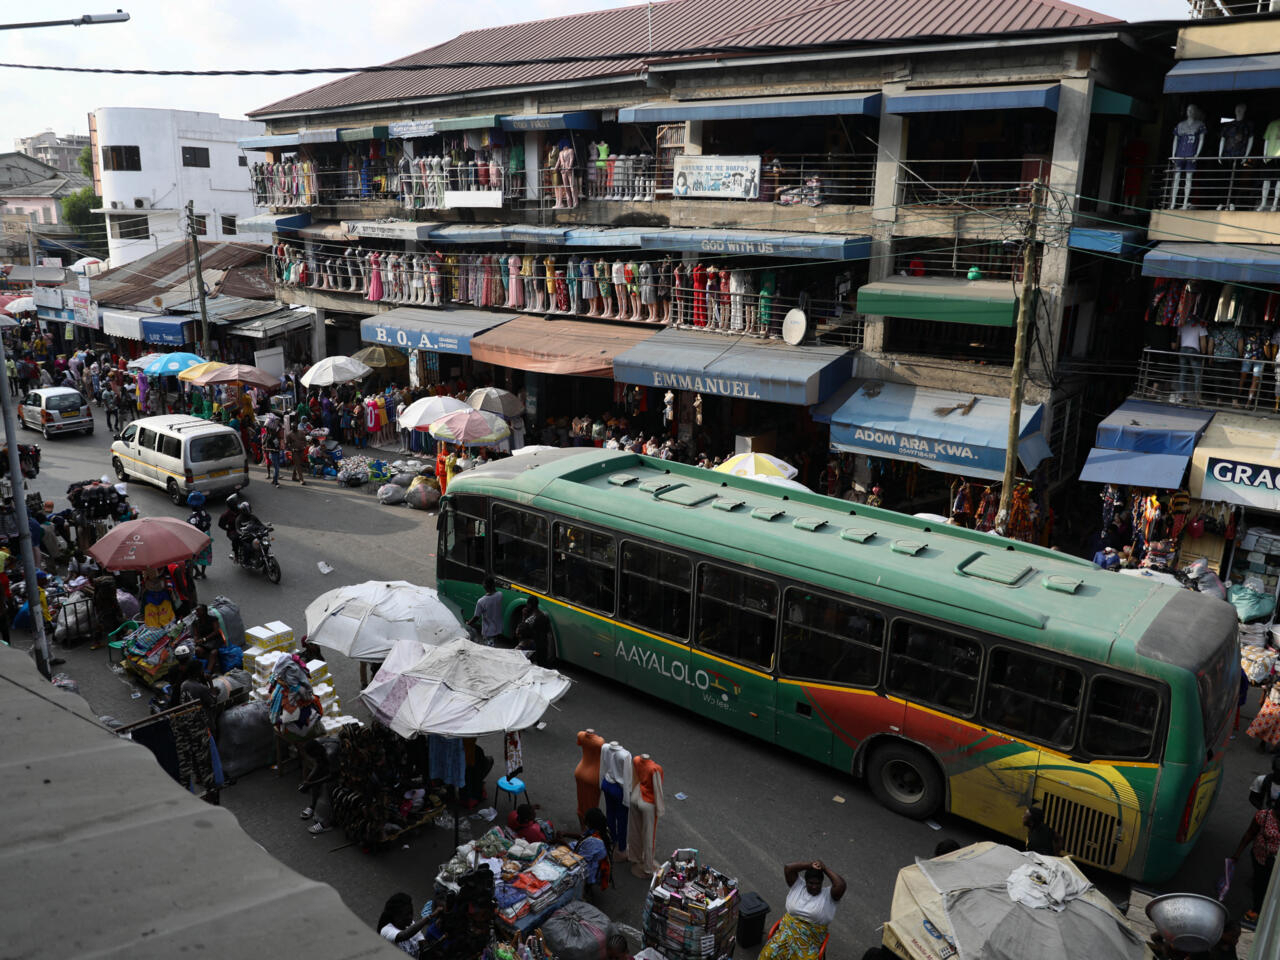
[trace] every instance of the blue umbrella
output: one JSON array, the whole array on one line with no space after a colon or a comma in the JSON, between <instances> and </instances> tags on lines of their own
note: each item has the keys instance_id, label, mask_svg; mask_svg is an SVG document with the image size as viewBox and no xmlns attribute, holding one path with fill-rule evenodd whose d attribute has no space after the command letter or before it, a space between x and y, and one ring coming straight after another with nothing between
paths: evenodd
<instances>
[{"instance_id":1,"label":"blue umbrella","mask_svg":"<svg viewBox=\"0 0 1280 960\"><path fill-rule=\"evenodd\" d=\"M142 372L149 376L175 376L193 366L206 362L204 358L189 352L175 352L160 355L143 367Z\"/></svg>"}]
</instances>

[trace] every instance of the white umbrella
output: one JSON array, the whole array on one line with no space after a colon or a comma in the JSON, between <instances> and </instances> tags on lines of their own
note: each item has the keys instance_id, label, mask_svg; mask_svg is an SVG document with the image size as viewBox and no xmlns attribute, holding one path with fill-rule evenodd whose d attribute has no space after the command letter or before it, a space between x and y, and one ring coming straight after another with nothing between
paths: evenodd
<instances>
[{"instance_id":1,"label":"white umbrella","mask_svg":"<svg viewBox=\"0 0 1280 960\"><path fill-rule=\"evenodd\" d=\"M486 387L473 390L466 400L467 404L474 409L497 414L504 417L513 417L518 416L524 412L525 406L518 396L508 390L491 387Z\"/></svg>"},{"instance_id":2,"label":"white umbrella","mask_svg":"<svg viewBox=\"0 0 1280 960\"><path fill-rule=\"evenodd\" d=\"M556 671L532 665L520 651L489 647L464 639L429 648L411 640L398 641L361 697L376 718L406 739L425 732L454 737L478 736L524 729L536 723L549 706L568 692L570 681Z\"/></svg>"},{"instance_id":3,"label":"white umbrella","mask_svg":"<svg viewBox=\"0 0 1280 960\"><path fill-rule=\"evenodd\" d=\"M398 429L411 429L425 431L429 429L431 423L450 413L471 409L466 403L451 396L431 396L416 400L407 406L404 412L397 420Z\"/></svg>"},{"instance_id":4,"label":"white umbrella","mask_svg":"<svg viewBox=\"0 0 1280 960\"><path fill-rule=\"evenodd\" d=\"M531 444L515 449L511 451L513 456L539 453L549 451L558 451L565 448L549 445Z\"/></svg>"},{"instance_id":5,"label":"white umbrella","mask_svg":"<svg viewBox=\"0 0 1280 960\"><path fill-rule=\"evenodd\" d=\"M152 362L163 356L163 354L156 352L152 352L143 355L133 360L127 361L126 368L138 370L144 368Z\"/></svg>"},{"instance_id":6,"label":"white umbrella","mask_svg":"<svg viewBox=\"0 0 1280 960\"><path fill-rule=\"evenodd\" d=\"M23 296L11 301L3 308L5 312L12 314L31 312L36 310L36 305L34 299L29 296Z\"/></svg>"},{"instance_id":7,"label":"white umbrella","mask_svg":"<svg viewBox=\"0 0 1280 960\"><path fill-rule=\"evenodd\" d=\"M305 611L308 639L322 647L358 660L383 661L396 641L411 640L427 645L435 645L467 636L466 629L432 589L401 581L371 581L330 590L313 601Z\"/></svg>"},{"instance_id":8,"label":"white umbrella","mask_svg":"<svg viewBox=\"0 0 1280 960\"><path fill-rule=\"evenodd\" d=\"M749 477L749 478L774 485L807 492L813 492L810 488L796 480L786 477L769 474L756 474Z\"/></svg>"},{"instance_id":9,"label":"white umbrella","mask_svg":"<svg viewBox=\"0 0 1280 960\"><path fill-rule=\"evenodd\" d=\"M301 381L304 387L333 385L363 378L373 371L366 364L347 356L338 355L324 358L314 365L302 376Z\"/></svg>"}]
</instances>

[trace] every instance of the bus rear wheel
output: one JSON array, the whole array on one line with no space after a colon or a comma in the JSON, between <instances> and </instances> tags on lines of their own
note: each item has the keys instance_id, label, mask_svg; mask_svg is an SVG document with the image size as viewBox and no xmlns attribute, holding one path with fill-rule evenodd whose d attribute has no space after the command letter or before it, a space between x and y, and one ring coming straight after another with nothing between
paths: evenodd
<instances>
[{"instance_id":1,"label":"bus rear wheel","mask_svg":"<svg viewBox=\"0 0 1280 960\"><path fill-rule=\"evenodd\" d=\"M904 743L889 743L875 749L868 763L867 776L871 792L882 805L904 816L919 820L925 819L938 812L943 800L943 779L934 760L924 751Z\"/></svg>"}]
</instances>

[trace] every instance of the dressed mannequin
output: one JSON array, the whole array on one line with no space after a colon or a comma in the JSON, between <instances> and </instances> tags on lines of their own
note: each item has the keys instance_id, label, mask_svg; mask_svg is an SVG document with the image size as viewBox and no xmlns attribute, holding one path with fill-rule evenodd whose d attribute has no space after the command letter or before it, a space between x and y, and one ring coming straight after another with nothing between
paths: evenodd
<instances>
[{"instance_id":1,"label":"dressed mannequin","mask_svg":"<svg viewBox=\"0 0 1280 960\"><path fill-rule=\"evenodd\" d=\"M567 266L567 277L569 292L569 310L571 314L578 315L582 314L581 275L581 261L578 256L574 255L569 258Z\"/></svg>"},{"instance_id":2,"label":"dressed mannequin","mask_svg":"<svg viewBox=\"0 0 1280 960\"><path fill-rule=\"evenodd\" d=\"M1268 124L1263 134L1261 170L1259 175L1262 182L1260 203L1256 209L1276 211L1280 206L1280 118Z\"/></svg>"},{"instance_id":3,"label":"dressed mannequin","mask_svg":"<svg viewBox=\"0 0 1280 960\"><path fill-rule=\"evenodd\" d=\"M443 306L443 285L441 273L442 258L438 252L428 257L427 270L429 301L433 306Z\"/></svg>"},{"instance_id":4,"label":"dressed mannequin","mask_svg":"<svg viewBox=\"0 0 1280 960\"><path fill-rule=\"evenodd\" d=\"M582 749L582 756L574 771L574 776L577 783L577 812L579 821L582 822L586 811L599 805L601 790L601 753L605 740L590 727L577 735L577 743Z\"/></svg>"},{"instance_id":5,"label":"dressed mannequin","mask_svg":"<svg viewBox=\"0 0 1280 960\"><path fill-rule=\"evenodd\" d=\"M630 319L637 320L641 319L641 309L639 296L638 273L638 265L633 262L626 262L624 266L624 274L627 286Z\"/></svg>"},{"instance_id":6,"label":"dressed mannequin","mask_svg":"<svg viewBox=\"0 0 1280 960\"><path fill-rule=\"evenodd\" d=\"M640 878L657 873L659 865L656 859L656 836L658 821L665 813L663 770L647 753L633 758L633 781L629 811L629 840L627 850L628 859L632 862L632 873Z\"/></svg>"},{"instance_id":7,"label":"dressed mannequin","mask_svg":"<svg viewBox=\"0 0 1280 960\"><path fill-rule=\"evenodd\" d=\"M621 261L615 261L611 266L611 280L617 302L617 319L630 319L629 299L626 281L626 265Z\"/></svg>"},{"instance_id":8,"label":"dressed mannequin","mask_svg":"<svg viewBox=\"0 0 1280 960\"><path fill-rule=\"evenodd\" d=\"M556 283L556 262L553 256L548 255L542 261L545 272L544 277L546 292L545 308L547 312L557 312Z\"/></svg>"},{"instance_id":9,"label":"dressed mannequin","mask_svg":"<svg viewBox=\"0 0 1280 960\"><path fill-rule=\"evenodd\" d=\"M657 291L654 274L654 268L652 263L646 261L639 264L638 269L638 280L640 301L645 311L645 321L653 323L659 320L657 312Z\"/></svg>"},{"instance_id":10,"label":"dressed mannequin","mask_svg":"<svg viewBox=\"0 0 1280 960\"><path fill-rule=\"evenodd\" d=\"M563 194L563 206L567 208L576 207L578 200L574 174L575 152L569 139L561 139L556 165L559 171ZM558 192L557 199L561 197Z\"/></svg>"},{"instance_id":11,"label":"dressed mannequin","mask_svg":"<svg viewBox=\"0 0 1280 960\"><path fill-rule=\"evenodd\" d=\"M530 312L538 310L537 286L535 275L535 257L527 254L523 259L521 270L524 292L524 310Z\"/></svg>"},{"instance_id":12,"label":"dressed mannequin","mask_svg":"<svg viewBox=\"0 0 1280 960\"><path fill-rule=\"evenodd\" d=\"M715 265L708 265L706 273L706 325L708 329L719 330L727 318L722 318L719 304L720 271Z\"/></svg>"},{"instance_id":13,"label":"dressed mannequin","mask_svg":"<svg viewBox=\"0 0 1280 960\"><path fill-rule=\"evenodd\" d=\"M662 324L671 324L671 300L673 284L673 262L671 256L665 256L656 269L656 288L658 319Z\"/></svg>"},{"instance_id":14,"label":"dressed mannequin","mask_svg":"<svg viewBox=\"0 0 1280 960\"><path fill-rule=\"evenodd\" d=\"M1229 168L1229 174L1225 202L1218 205L1218 209L1235 210L1233 196L1238 170L1243 159L1251 155L1254 139L1254 130L1252 122L1246 119L1246 105L1242 103L1236 105L1234 109L1235 120L1223 125L1220 132L1218 156L1221 162Z\"/></svg>"},{"instance_id":15,"label":"dressed mannequin","mask_svg":"<svg viewBox=\"0 0 1280 960\"><path fill-rule=\"evenodd\" d=\"M511 255L508 259L508 266L509 282L507 307L518 309L522 308L524 303L523 292L523 280L521 276L522 257L518 255Z\"/></svg>"},{"instance_id":16,"label":"dressed mannequin","mask_svg":"<svg viewBox=\"0 0 1280 960\"><path fill-rule=\"evenodd\" d=\"M584 256L579 263L577 271L580 279L580 302L581 312L589 316L597 316L597 288L594 275L594 262L590 257Z\"/></svg>"},{"instance_id":17,"label":"dressed mannequin","mask_svg":"<svg viewBox=\"0 0 1280 960\"><path fill-rule=\"evenodd\" d=\"M1202 111L1196 105L1188 105L1185 118L1175 128L1171 149L1174 171L1169 199L1169 208L1177 208L1179 186L1183 190L1181 208L1188 210L1193 177L1197 160L1203 148L1206 131Z\"/></svg>"},{"instance_id":18,"label":"dressed mannequin","mask_svg":"<svg viewBox=\"0 0 1280 960\"><path fill-rule=\"evenodd\" d=\"M597 188L596 199L606 198L609 191L609 147L606 141L600 141L594 144L595 152L594 156L596 170Z\"/></svg>"},{"instance_id":19,"label":"dressed mannequin","mask_svg":"<svg viewBox=\"0 0 1280 960\"><path fill-rule=\"evenodd\" d=\"M688 324L689 312L690 277L689 268L681 261L674 264L672 275L672 298L670 312L670 321L673 326L684 326Z\"/></svg>"},{"instance_id":20,"label":"dressed mannequin","mask_svg":"<svg viewBox=\"0 0 1280 960\"><path fill-rule=\"evenodd\" d=\"M603 256L595 262L595 275L599 292L601 308L600 317L611 317L615 315L612 299L611 266Z\"/></svg>"},{"instance_id":21,"label":"dressed mannequin","mask_svg":"<svg viewBox=\"0 0 1280 960\"><path fill-rule=\"evenodd\" d=\"M366 299L372 302L377 302L383 299L384 292L382 274L382 255L375 251L369 253L366 258L369 270L369 286L366 292Z\"/></svg>"},{"instance_id":22,"label":"dressed mannequin","mask_svg":"<svg viewBox=\"0 0 1280 960\"><path fill-rule=\"evenodd\" d=\"M615 740L602 746L601 757L601 789L604 796L607 824L617 852L624 853L626 848L630 797L633 784L633 756Z\"/></svg>"}]
</instances>

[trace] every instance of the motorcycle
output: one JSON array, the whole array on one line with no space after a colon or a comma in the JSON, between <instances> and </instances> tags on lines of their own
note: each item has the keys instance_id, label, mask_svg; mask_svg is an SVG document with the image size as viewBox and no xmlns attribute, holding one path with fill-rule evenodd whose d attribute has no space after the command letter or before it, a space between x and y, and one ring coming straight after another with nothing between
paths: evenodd
<instances>
[{"instance_id":1,"label":"motorcycle","mask_svg":"<svg viewBox=\"0 0 1280 960\"><path fill-rule=\"evenodd\" d=\"M273 525L255 521L244 525L239 529L240 545L238 556L233 556L233 560L245 569L257 573L262 572L271 583L276 584L280 582L282 574L281 568L277 560L271 553Z\"/></svg>"}]
</instances>

